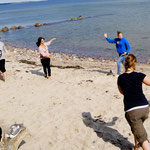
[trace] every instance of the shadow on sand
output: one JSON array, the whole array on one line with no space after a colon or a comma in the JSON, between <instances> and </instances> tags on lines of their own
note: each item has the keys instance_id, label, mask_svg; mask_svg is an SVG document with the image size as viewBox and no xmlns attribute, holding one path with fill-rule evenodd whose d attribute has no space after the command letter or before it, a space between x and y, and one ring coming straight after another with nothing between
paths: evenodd
<instances>
[{"instance_id":1,"label":"shadow on sand","mask_svg":"<svg viewBox=\"0 0 150 150\"><path fill-rule=\"evenodd\" d=\"M42 69L37 69L39 70L30 70L31 73L35 75L42 76L44 76L44 72L43 74L40 70Z\"/></svg>"},{"instance_id":2,"label":"shadow on sand","mask_svg":"<svg viewBox=\"0 0 150 150\"><path fill-rule=\"evenodd\" d=\"M113 72L111 71L113 70L108 71L100 70L90 70L91 72L95 72L102 73L108 75L113 75L114 76Z\"/></svg>"},{"instance_id":3,"label":"shadow on sand","mask_svg":"<svg viewBox=\"0 0 150 150\"><path fill-rule=\"evenodd\" d=\"M22 141L18 147L18 149L25 144L27 143L23 140Z\"/></svg>"},{"instance_id":4,"label":"shadow on sand","mask_svg":"<svg viewBox=\"0 0 150 150\"><path fill-rule=\"evenodd\" d=\"M127 138L126 138L122 135L116 130L112 128L108 127L111 126L115 125L115 122L119 119L116 117L114 117L111 122L107 122L106 124L106 122L101 120L95 119L92 118L90 112L83 112L82 115L83 119L83 123L88 127L92 128L96 133L98 137L103 139L105 142L109 142L117 147L121 148L119 149L122 150L133 150L131 149L135 146L133 144L129 142Z\"/></svg>"}]
</instances>

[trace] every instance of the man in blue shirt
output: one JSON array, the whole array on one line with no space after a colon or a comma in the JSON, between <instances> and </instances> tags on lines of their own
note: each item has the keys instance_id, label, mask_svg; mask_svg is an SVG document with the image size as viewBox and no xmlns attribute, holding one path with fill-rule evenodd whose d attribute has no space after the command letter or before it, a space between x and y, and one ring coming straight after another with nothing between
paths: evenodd
<instances>
[{"instance_id":1,"label":"man in blue shirt","mask_svg":"<svg viewBox=\"0 0 150 150\"><path fill-rule=\"evenodd\" d=\"M121 69L121 61L124 65L125 63L125 59L128 54L129 53L131 49L129 44L128 42L123 36L122 32L118 31L117 30L117 34L118 38L112 39L110 39L107 35L107 33L104 33L104 36L109 43L111 43L116 44L116 48L119 55L119 57L117 61L117 74L120 75Z\"/></svg>"}]
</instances>

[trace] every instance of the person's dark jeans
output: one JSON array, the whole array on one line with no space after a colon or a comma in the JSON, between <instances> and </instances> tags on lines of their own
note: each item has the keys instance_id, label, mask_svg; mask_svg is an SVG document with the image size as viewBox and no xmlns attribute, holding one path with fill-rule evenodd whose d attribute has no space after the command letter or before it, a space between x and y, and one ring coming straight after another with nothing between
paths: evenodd
<instances>
[{"instance_id":1,"label":"person's dark jeans","mask_svg":"<svg viewBox=\"0 0 150 150\"><path fill-rule=\"evenodd\" d=\"M3 60L0 60L0 70L2 73L6 72L5 65L5 59L1 59Z\"/></svg>"},{"instance_id":2,"label":"person's dark jeans","mask_svg":"<svg viewBox=\"0 0 150 150\"><path fill-rule=\"evenodd\" d=\"M50 63L50 58L43 58L42 60L41 58L42 67L43 65L43 70L45 74L46 78L47 77L47 73L48 71L48 76L51 76L51 72Z\"/></svg>"}]
</instances>

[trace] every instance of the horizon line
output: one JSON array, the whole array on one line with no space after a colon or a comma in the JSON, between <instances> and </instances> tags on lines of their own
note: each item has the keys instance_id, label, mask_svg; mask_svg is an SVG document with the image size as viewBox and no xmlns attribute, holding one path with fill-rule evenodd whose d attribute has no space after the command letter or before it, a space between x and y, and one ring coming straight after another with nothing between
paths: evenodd
<instances>
[{"instance_id":1,"label":"horizon line","mask_svg":"<svg viewBox=\"0 0 150 150\"><path fill-rule=\"evenodd\" d=\"M19 3L23 3L36 2L45 1L49 1L47 0L18 0L20 1L16 0L6 0L2 2L0 2L0 4L8 4Z\"/></svg>"}]
</instances>

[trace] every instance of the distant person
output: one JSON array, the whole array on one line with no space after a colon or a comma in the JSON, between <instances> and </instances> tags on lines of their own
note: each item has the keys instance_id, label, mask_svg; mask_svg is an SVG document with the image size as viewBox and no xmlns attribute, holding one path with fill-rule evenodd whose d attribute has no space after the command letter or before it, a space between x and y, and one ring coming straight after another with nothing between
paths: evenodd
<instances>
[{"instance_id":1,"label":"distant person","mask_svg":"<svg viewBox=\"0 0 150 150\"><path fill-rule=\"evenodd\" d=\"M118 31L117 30L117 35L118 37L114 39L110 39L107 35L107 33L104 33L104 36L109 43L111 43L116 44L116 48L119 55L119 57L117 61L117 75L120 75L121 69L121 62L122 62L124 66L126 56L127 56L130 51L130 49L131 49L129 44L128 42L123 36L122 32Z\"/></svg>"},{"instance_id":2,"label":"distant person","mask_svg":"<svg viewBox=\"0 0 150 150\"><path fill-rule=\"evenodd\" d=\"M48 46L55 40L57 39L55 38L54 38L47 42L44 41L46 40L42 37L39 37L37 43L36 43L39 48L40 57L43 68L45 75L46 78L49 79L50 79L51 75L50 61L52 57L51 55L50 57L50 54L48 50Z\"/></svg>"},{"instance_id":3,"label":"distant person","mask_svg":"<svg viewBox=\"0 0 150 150\"><path fill-rule=\"evenodd\" d=\"M0 41L0 79L2 79L1 73L3 76L3 81L6 81L6 74L5 63L5 59L6 59L5 55L9 55L7 50L6 49L6 48L3 42ZM0 39L1 41L1 36Z\"/></svg>"},{"instance_id":4,"label":"distant person","mask_svg":"<svg viewBox=\"0 0 150 150\"><path fill-rule=\"evenodd\" d=\"M120 93L124 95L124 103L125 117L128 122L130 126L135 139L135 146L134 150L140 150L140 145L143 149L144 150L150 150L150 145L147 138L147 134L145 129L143 125L144 121L148 118L149 112L149 104L144 94L143 95L142 84L143 83L149 86L150 86L150 78L145 75L145 74L138 72L135 71L136 67L137 60L135 56L132 54L130 54L126 57L125 62L125 73L121 74L118 78L118 88L120 92Z\"/></svg>"}]
</instances>

